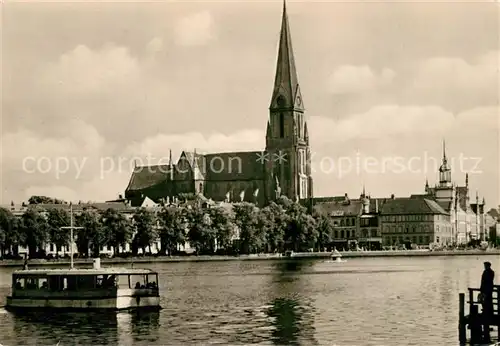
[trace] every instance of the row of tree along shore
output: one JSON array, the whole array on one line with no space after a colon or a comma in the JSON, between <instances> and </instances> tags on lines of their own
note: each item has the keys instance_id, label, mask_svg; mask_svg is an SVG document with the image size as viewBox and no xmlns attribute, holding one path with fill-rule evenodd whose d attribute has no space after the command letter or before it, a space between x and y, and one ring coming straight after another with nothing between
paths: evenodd
<instances>
[{"instance_id":1,"label":"row of tree along shore","mask_svg":"<svg viewBox=\"0 0 500 346\"><path fill-rule=\"evenodd\" d=\"M76 257L104 257L100 250L104 247L112 248L114 257L136 256L140 253L159 256L180 254L176 250L188 242L197 255L230 255L268 253L283 253L287 251L303 252L332 250L332 237L334 229L331 219L323 214L310 214L305 207L282 196L278 201L263 208L257 208L254 204L242 202L234 205L230 208L219 206L204 208L196 204L188 206L166 206L159 208L139 208L133 211L131 217L111 209L100 212L93 209L84 210L74 215L75 225L82 228L75 231ZM19 258L19 246L26 248L30 258L47 258L46 244L53 244L57 248L67 247L70 242L70 231L62 228L70 225L70 215L66 209L54 208L41 211L31 207L20 217L14 216L9 210L0 208L0 258L5 259ZM152 245L160 242L159 251L152 251ZM131 251L125 253L119 251L126 248L127 243Z\"/></svg>"}]
</instances>

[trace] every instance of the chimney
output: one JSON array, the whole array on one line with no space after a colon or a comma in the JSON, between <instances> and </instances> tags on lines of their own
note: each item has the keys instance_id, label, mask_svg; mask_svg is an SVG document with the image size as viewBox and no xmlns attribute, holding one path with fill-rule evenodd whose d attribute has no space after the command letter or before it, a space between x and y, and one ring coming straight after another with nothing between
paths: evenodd
<instances>
[{"instance_id":1,"label":"chimney","mask_svg":"<svg viewBox=\"0 0 500 346\"><path fill-rule=\"evenodd\" d=\"M375 199L375 213L379 214L377 213L379 212L378 205L378 199Z\"/></svg>"},{"instance_id":2,"label":"chimney","mask_svg":"<svg viewBox=\"0 0 500 346\"><path fill-rule=\"evenodd\" d=\"M119 198L120 200L123 199L123 195L121 194L119 194Z\"/></svg>"},{"instance_id":3,"label":"chimney","mask_svg":"<svg viewBox=\"0 0 500 346\"><path fill-rule=\"evenodd\" d=\"M391 194L391 199L395 200L393 199L395 199L395 195L393 194Z\"/></svg>"}]
</instances>

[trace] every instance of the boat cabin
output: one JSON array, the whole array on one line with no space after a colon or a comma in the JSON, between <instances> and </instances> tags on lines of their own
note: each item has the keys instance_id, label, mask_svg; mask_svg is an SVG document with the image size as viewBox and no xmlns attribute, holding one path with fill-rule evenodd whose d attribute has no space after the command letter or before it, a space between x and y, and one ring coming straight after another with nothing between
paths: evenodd
<instances>
[{"instance_id":1,"label":"boat cabin","mask_svg":"<svg viewBox=\"0 0 500 346\"><path fill-rule=\"evenodd\" d=\"M127 291L127 293L133 296L159 296L158 283L158 274L148 269L119 269L107 268L105 269L80 269L22 270L14 272L12 278L12 297L33 296L85 296L116 296L117 293Z\"/></svg>"}]
</instances>

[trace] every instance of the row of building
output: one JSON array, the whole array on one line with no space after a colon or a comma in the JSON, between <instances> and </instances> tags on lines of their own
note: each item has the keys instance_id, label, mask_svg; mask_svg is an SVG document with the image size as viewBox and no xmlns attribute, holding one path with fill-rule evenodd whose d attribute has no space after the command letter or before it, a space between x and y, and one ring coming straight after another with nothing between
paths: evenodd
<instances>
[{"instance_id":1,"label":"row of building","mask_svg":"<svg viewBox=\"0 0 500 346\"><path fill-rule=\"evenodd\" d=\"M433 188L426 183L424 193L402 198L372 198L363 191L359 198L352 199L347 195L335 197L314 197L311 169L311 153L304 104L297 74L286 7L284 3L275 76L266 126L265 149L257 151L201 154L195 151L182 153L176 163L170 156L169 164L135 167L133 171L123 197L112 202L74 205L75 209L90 208L101 210L111 208L129 215L138 207L154 207L163 204L178 204L186 194L193 195L205 206L216 204L230 205L242 201L254 203L259 207L269 204L281 195L305 204L309 209L332 218L334 226L333 241L338 248L347 248L354 244L371 248L415 244L421 246L432 244L463 244L496 238L498 234L495 217L486 213L484 199L480 201L478 195L471 198L467 174L463 187L451 181L451 169L443 146L443 162L439 169L439 181ZM16 215L22 214L29 206L24 205L7 206ZM67 209L67 205L55 204L50 207ZM36 208L47 208L47 205L40 205Z\"/></svg>"}]
</instances>

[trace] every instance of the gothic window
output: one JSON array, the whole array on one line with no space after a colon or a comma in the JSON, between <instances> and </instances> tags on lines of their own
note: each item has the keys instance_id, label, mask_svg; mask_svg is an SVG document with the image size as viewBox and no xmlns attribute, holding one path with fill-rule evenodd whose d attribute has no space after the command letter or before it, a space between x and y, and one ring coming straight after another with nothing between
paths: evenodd
<instances>
[{"instance_id":1,"label":"gothic window","mask_svg":"<svg viewBox=\"0 0 500 346\"><path fill-rule=\"evenodd\" d=\"M300 116L297 112L296 114L296 118L298 130L298 137L301 138L302 138L302 125Z\"/></svg>"},{"instance_id":2,"label":"gothic window","mask_svg":"<svg viewBox=\"0 0 500 346\"><path fill-rule=\"evenodd\" d=\"M280 138L284 138L285 130L284 118L284 114L282 113L280 113L279 116L279 128Z\"/></svg>"}]
</instances>

